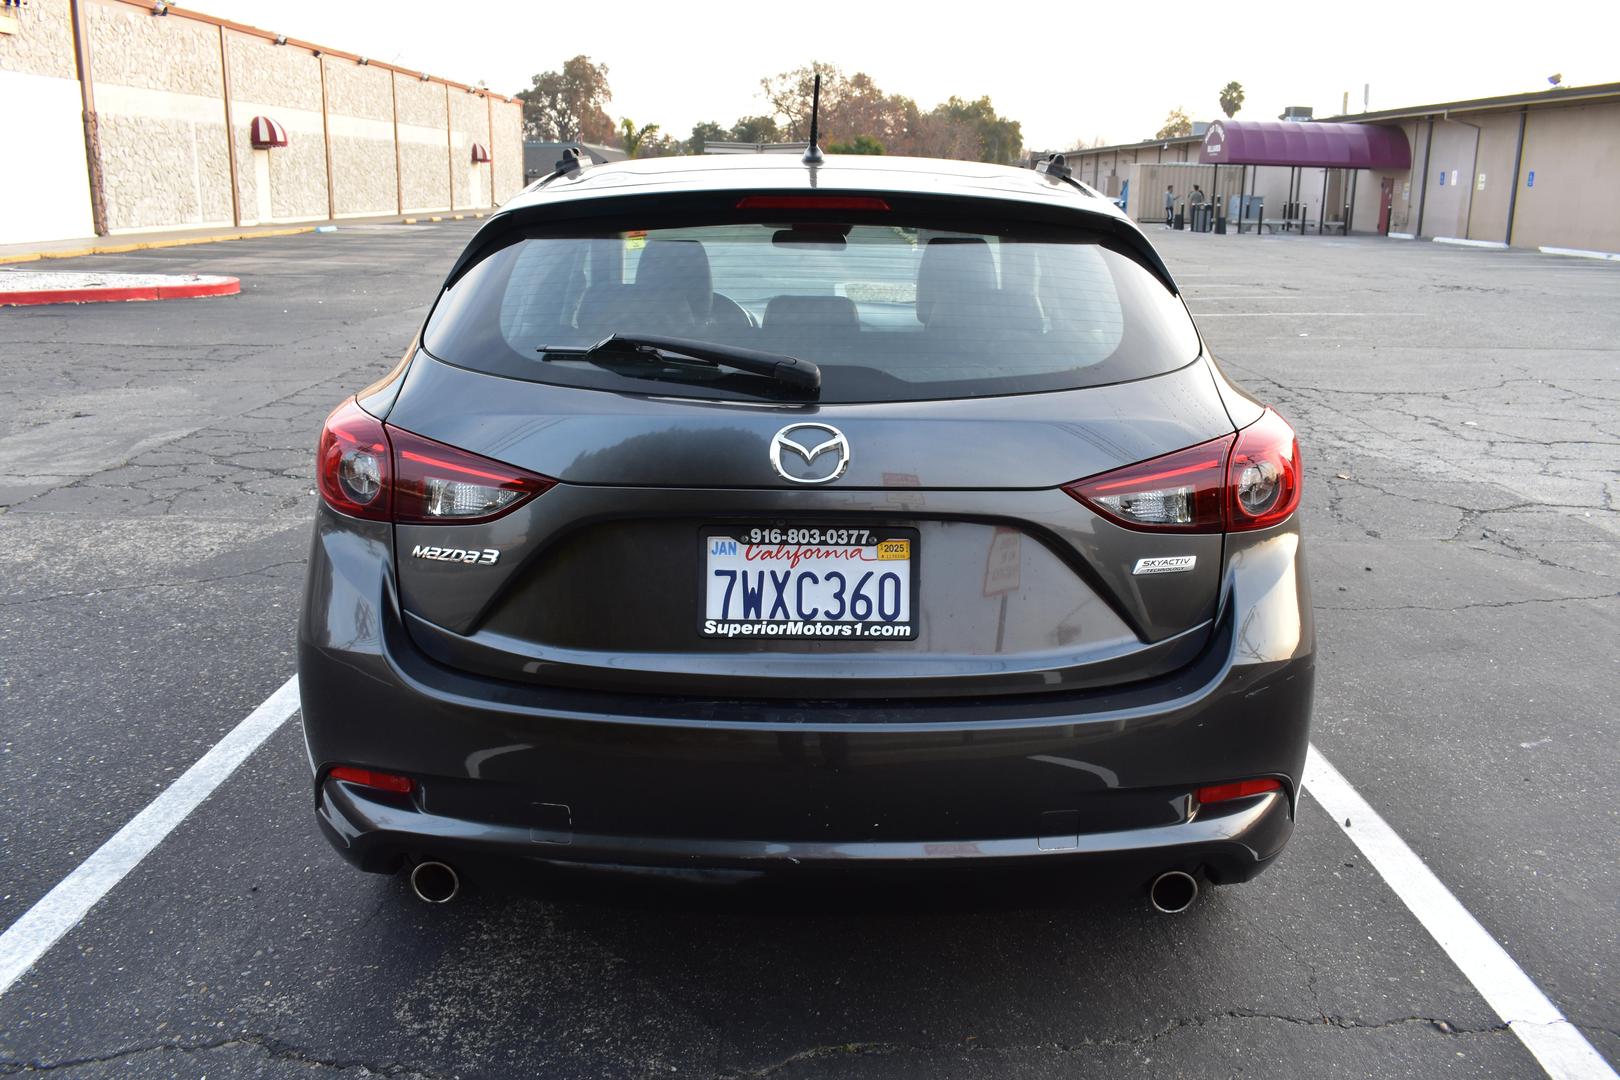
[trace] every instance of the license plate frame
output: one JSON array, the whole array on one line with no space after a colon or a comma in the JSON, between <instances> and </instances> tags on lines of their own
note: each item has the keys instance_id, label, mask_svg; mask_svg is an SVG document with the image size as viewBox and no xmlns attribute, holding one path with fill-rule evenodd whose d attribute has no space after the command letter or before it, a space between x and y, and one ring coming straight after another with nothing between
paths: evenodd
<instances>
[{"instance_id":1,"label":"license plate frame","mask_svg":"<svg viewBox=\"0 0 1620 1080\"><path fill-rule=\"evenodd\" d=\"M704 639L746 643L763 641L890 642L914 641L918 637L920 585L920 530L913 526L816 520L807 522L751 519L703 526L699 531L697 590L697 630ZM874 618L863 622L854 620L741 618L711 619L708 613L711 550L716 538L732 539L741 547L829 547L876 546L891 541L906 541L907 548L906 622L883 622L874 601ZM860 533L866 542L837 544L803 537L828 537L841 538ZM882 632L859 628L883 626ZM882 561L857 565L881 566ZM800 538L790 542L785 538L791 535ZM760 535L759 542L748 539Z\"/></svg>"}]
</instances>

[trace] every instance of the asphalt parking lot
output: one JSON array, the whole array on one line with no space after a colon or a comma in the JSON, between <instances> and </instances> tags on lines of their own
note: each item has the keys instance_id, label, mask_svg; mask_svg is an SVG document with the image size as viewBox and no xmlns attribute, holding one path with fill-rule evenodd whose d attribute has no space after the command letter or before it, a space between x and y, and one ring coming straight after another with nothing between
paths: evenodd
<instances>
[{"instance_id":1,"label":"asphalt parking lot","mask_svg":"<svg viewBox=\"0 0 1620 1080\"><path fill-rule=\"evenodd\" d=\"M880 889L854 883L797 892L593 880L484 891L441 909L417 904L398 881L352 873L317 835L296 719L275 733L0 997L0 1075L48 1071L74 1077L900 1077L1106 1076L1537 1077L1543 1068L1320 802L1303 799L1298 832L1278 866L1247 887L1215 890L1183 916L1157 916L1129 890L1059 886L947 894L925 881ZM1620 264L1372 239L1210 236L1152 232L1231 375L1271 402L1300 429L1307 459L1306 521L1321 651L1313 742L1612 1066L1620 1060L1620 724ZM104 271L229 273L243 280L238 298L0 311L0 914L11 925L293 674L293 632L313 501L312 444L328 409L393 365L473 223L395 226L73 260Z\"/></svg>"}]
</instances>

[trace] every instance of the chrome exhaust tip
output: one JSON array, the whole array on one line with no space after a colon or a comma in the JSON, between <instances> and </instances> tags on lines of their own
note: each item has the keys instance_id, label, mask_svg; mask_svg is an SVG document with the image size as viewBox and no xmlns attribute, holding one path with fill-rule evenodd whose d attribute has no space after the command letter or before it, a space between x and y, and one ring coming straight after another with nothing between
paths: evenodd
<instances>
[{"instance_id":1,"label":"chrome exhaust tip","mask_svg":"<svg viewBox=\"0 0 1620 1080\"><path fill-rule=\"evenodd\" d=\"M1195 876L1180 870L1171 870L1160 874L1149 884L1149 898L1154 909L1162 913L1171 914L1183 912L1191 906L1199 894L1199 885Z\"/></svg>"},{"instance_id":2,"label":"chrome exhaust tip","mask_svg":"<svg viewBox=\"0 0 1620 1080\"><path fill-rule=\"evenodd\" d=\"M432 904L442 904L453 900L461 892L461 882L458 874L450 865L435 861L425 861L414 865L409 876L410 886L415 896L424 902Z\"/></svg>"}]
</instances>

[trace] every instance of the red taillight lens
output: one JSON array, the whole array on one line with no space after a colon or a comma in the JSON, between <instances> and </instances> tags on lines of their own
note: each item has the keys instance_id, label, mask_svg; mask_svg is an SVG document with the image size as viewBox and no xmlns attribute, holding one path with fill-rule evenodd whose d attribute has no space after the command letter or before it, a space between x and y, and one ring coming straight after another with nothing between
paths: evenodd
<instances>
[{"instance_id":1,"label":"red taillight lens","mask_svg":"<svg viewBox=\"0 0 1620 1080\"><path fill-rule=\"evenodd\" d=\"M1239 432L1228 465L1228 528L1232 531L1261 529L1285 520L1298 507L1302 489L1301 457L1295 432L1280 415L1268 408L1259 420Z\"/></svg>"},{"instance_id":2,"label":"red taillight lens","mask_svg":"<svg viewBox=\"0 0 1620 1080\"><path fill-rule=\"evenodd\" d=\"M1228 453L1233 441L1231 435L1104 474L1065 485L1064 490L1110 520L1130 528L1184 532L1219 532L1223 524L1224 486Z\"/></svg>"},{"instance_id":3,"label":"red taillight lens","mask_svg":"<svg viewBox=\"0 0 1620 1080\"><path fill-rule=\"evenodd\" d=\"M350 766L339 766L331 769L328 775L333 779L366 787L398 794L408 794L414 789L414 781L410 777L391 773Z\"/></svg>"},{"instance_id":4,"label":"red taillight lens","mask_svg":"<svg viewBox=\"0 0 1620 1080\"><path fill-rule=\"evenodd\" d=\"M1236 434L1065 485L1063 490L1113 522L1138 530L1204 533L1261 529L1286 520L1299 505L1302 487L1302 469L1297 439L1291 426L1270 408L1260 419Z\"/></svg>"},{"instance_id":5,"label":"red taillight lens","mask_svg":"<svg viewBox=\"0 0 1620 1080\"><path fill-rule=\"evenodd\" d=\"M341 513L372 520L389 520L390 458L387 439L381 422L367 413L351 397L328 416L319 439L316 470L319 489L326 502Z\"/></svg>"},{"instance_id":6,"label":"red taillight lens","mask_svg":"<svg viewBox=\"0 0 1620 1080\"><path fill-rule=\"evenodd\" d=\"M497 518L553 486L553 480L425 438L392 426L387 430L393 445L394 483L393 503L394 521L402 523L472 524Z\"/></svg>"},{"instance_id":7,"label":"red taillight lens","mask_svg":"<svg viewBox=\"0 0 1620 1080\"><path fill-rule=\"evenodd\" d=\"M316 473L321 494L331 508L353 517L403 523L475 524L495 519L555 485L552 479L464 451L397 428L387 428L350 398L330 414L319 438Z\"/></svg>"},{"instance_id":8,"label":"red taillight lens","mask_svg":"<svg viewBox=\"0 0 1620 1080\"><path fill-rule=\"evenodd\" d=\"M1196 790L1195 799L1200 804L1217 803L1282 790L1281 781L1269 778L1259 778L1202 787Z\"/></svg>"},{"instance_id":9,"label":"red taillight lens","mask_svg":"<svg viewBox=\"0 0 1620 1080\"><path fill-rule=\"evenodd\" d=\"M833 210L856 211L890 211L889 203L880 198L864 196L769 196L758 195L741 198L735 206L740 210Z\"/></svg>"}]
</instances>

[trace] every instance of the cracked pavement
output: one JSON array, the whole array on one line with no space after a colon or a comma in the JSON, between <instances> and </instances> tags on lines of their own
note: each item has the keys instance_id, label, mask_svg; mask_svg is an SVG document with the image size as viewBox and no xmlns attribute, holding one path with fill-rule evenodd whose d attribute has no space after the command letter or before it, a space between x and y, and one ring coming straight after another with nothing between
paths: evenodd
<instances>
[{"instance_id":1,"label":"cracked pavement","mask_svg":"<svg viewBox=\"0 0 1620 1080\"><path fill-rule=\"evenodd\" d=\"M1044 879L962 887L919 881L699 888L681 882L546 875L522 888L485 889L442 911L412 902L400 882L350 872L316 834L297 725L283 728L0 1000L0 1077L777 1077L1530 1077L1538 1066L1321 808L1305 798L1298 832L1279 865L1248 886L1215 890L1181 918L1154 916L1128 886ZM1610 1062L1620 1061L1616 729L1620 617L1620 265L1369 239L1217 237L1153 231L1211 345L1233 377L1277 406L1302 433L1307 474L1305 514L1321 646L1315 741ZM0 606L0 925L12 922L287 677L311 509L313 440L327 410L394 364L471 225L389 226L75 260L86 270L233 273L244 283L239 298L0 311L0 539L8 555Z\"/></svg>"}]
</instances>

